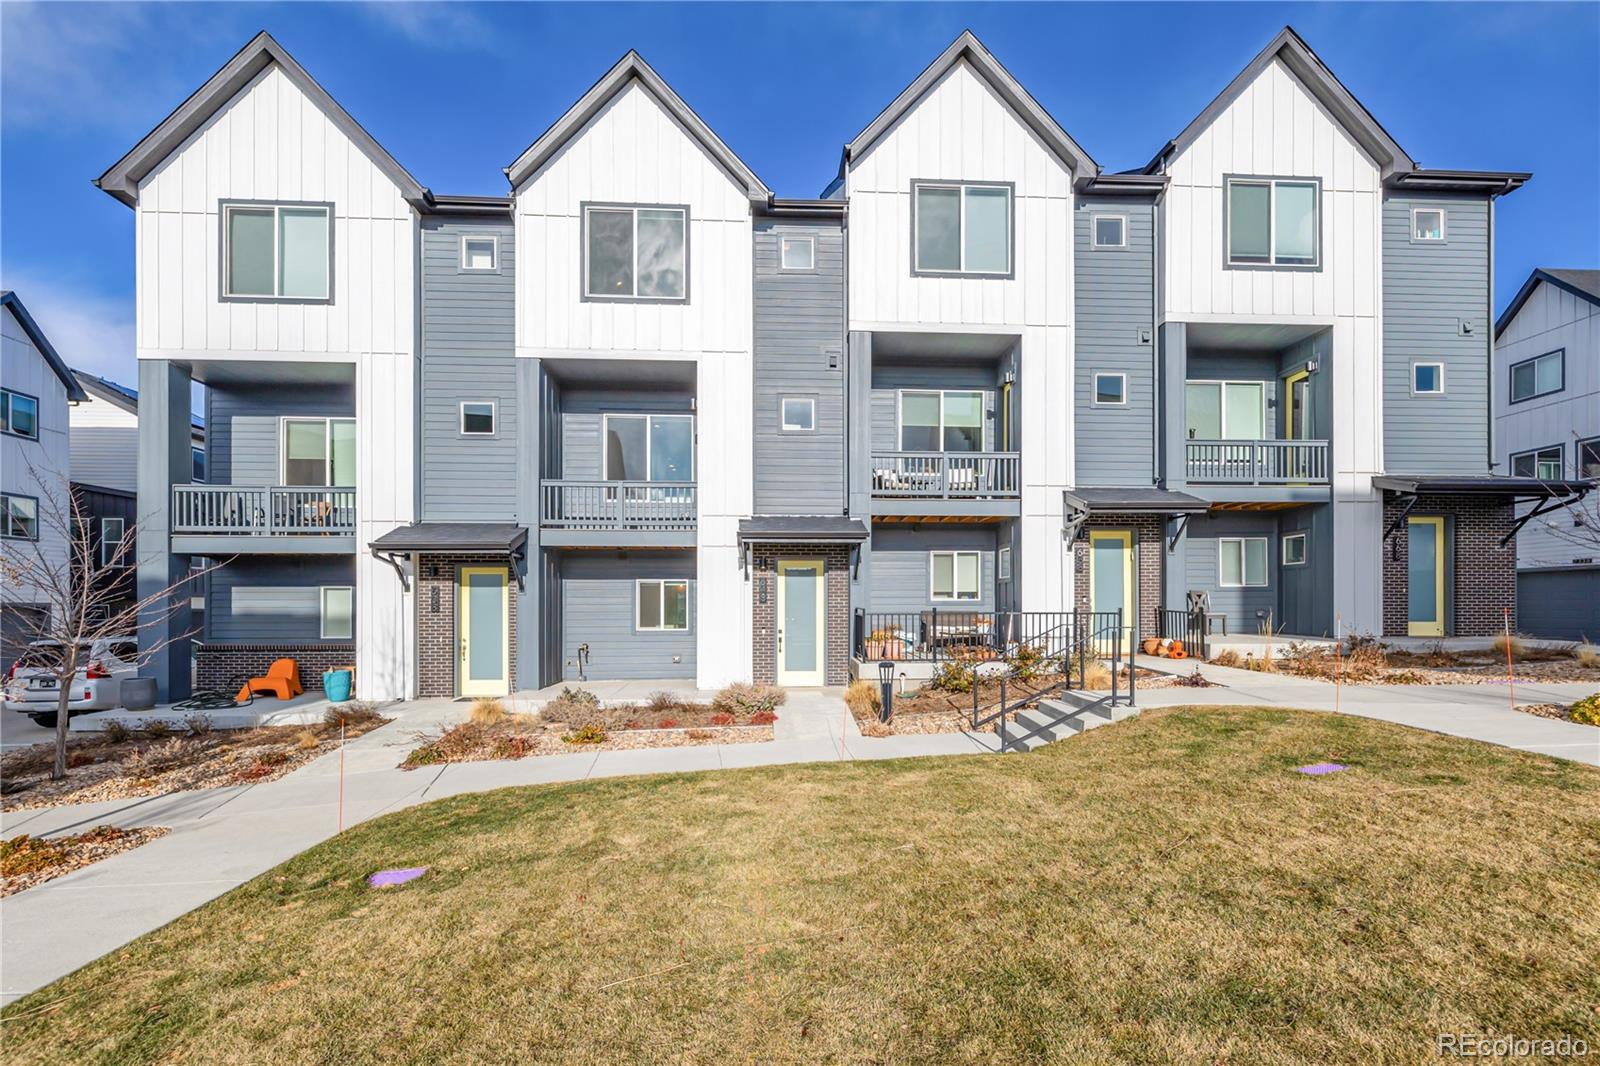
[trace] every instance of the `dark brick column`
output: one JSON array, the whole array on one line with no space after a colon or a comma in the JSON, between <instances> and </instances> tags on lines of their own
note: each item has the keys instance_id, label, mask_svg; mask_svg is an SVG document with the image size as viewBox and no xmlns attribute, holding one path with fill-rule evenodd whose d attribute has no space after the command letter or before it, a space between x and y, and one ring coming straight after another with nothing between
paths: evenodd
<instances>
[{"instance_id":1,"label":"dark brick column","mask_svg":"<svg viewBox=\"0 0 1600 1066\"><path fill-rule=\"evenodd\" d=\"M1516 629L1516 557L1514 540L1502 546L1499 542L1511 529L1515 512L1508 497L1423 495L1409 513L1411 517L1446 516L1447 520L1447 557L1453 567L1445 629L1447 636L1488 636L1503 632L1505 610L1510 610L1512 630ZM1385 636L1405 636L1408 631L1408 538L1404 522L1382 544L1383 626ZM1387 531L1405 509L1403 499L1389 495L1384 501L1384 527Z\"/></svg>"},{"instance_id":2,"label":"dark brick column","mask_svg":"<svg viewBox=\"0 0 1600 1066\"><path fill-rule=\"evenodd\" d=\"M776 637L777 561L791 559L820 559L824 560L825 598L825 683L830 686L847 684L848 680L852 619L850 608L850 549L846 546L831 544L757 544L752 546L752 572L750 576L754 626L752 676L757 684L775 684L777 671Z\"/></svg>"},{"instance_id":3,"label":"dark brick column","mask_svg":"<svg viewBox=\"0 0 1600 1066\"><path fill-rule=\"evenodd\" d=\"M1159 616L1163 599L1164 519L1159 515L1141 514L1093 514L1080 529L1073 545L1074 587L1074 609L1087 612L1090 608L1090 532L1102 530L1132 531L1134 537L1137 640L1159 633Z\"/></svg>"}]
</instances>

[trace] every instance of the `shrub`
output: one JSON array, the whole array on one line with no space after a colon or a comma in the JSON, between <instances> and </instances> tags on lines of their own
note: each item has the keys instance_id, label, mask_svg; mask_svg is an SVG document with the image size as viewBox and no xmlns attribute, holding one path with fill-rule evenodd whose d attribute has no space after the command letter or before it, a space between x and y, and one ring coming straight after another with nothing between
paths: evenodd
<instances>
[{"instance_id":1,"label":"shrub","mask_svg":"<svg viewBox=\"0 0 1600 1066\"><path fill-rule=\"evenodd\" d=\"M500 699L492 698L481 698L474 701L470 709L468 717L469 721L482 725L491 725L504 721L507 716L507 711Z\"/></svg>"},{"instance_id":2,"label":"shrub","mask_svg":"<svg viewBox=\"0 0 1600 1066\"><path fill-rule=\"evenodd\" d=\"M607 724L598 697L582 689L563 688L560 694L543 708L542 715L545 721L567 724L577 729L588 724L603 728Z\"/></svg>"},{"instance_id":3,"label":"shrub","mask_svg":"<svg viewBox=\"0 0 1600 1066\"><path fill-rule=\"evenodd\" d=\"M1021 644L1004 660L1015 679L1024 681L1031 680L1048 671L1049 663L1042 648L1033 644Z\"/></svg>"},{"instance_id":4,"label":"shrub","mask_svg":"<svg viewBox=\"0 0 1600 1066\"><path fill-rule=\"evenodd\" d=\"M1081 682L1083 688L1089 690L1110 690L1112 681L1112 671L1105 663L1097 659L1091 659L1084 664Z\"/></svg>"},{"instance_id":5,"label":"shrub","mask_svg":"<svg viewBox=\"0 0 1600 1066\"><path fill-rule=\"evenodd\" d=\"M1197 663L1189 675L1177 675L1174 682L1176 686L1191 687L1213 687L1212 683L1201 674L1199 665Z\"/></svg>"},{"instance_id":6,"label":"shrub","mask_svg":"<svg viewBox=\"0 0 1600 1066\"><path fill-rule=\"evenodd\" d=\"M133 752L124 758L122 768L127 775L138 778L147 778L175 769L190 759L198 746L195 741L176 737L172 737L142 750Z\"/></svg>"},{"instance_id":7,"label":"shrub","mask_svg":"<svg viewBox=\"0 0 1600 1066\"><path fill-rule=\"evenodd\" d=\"M1494 638L1491 646L1498 656L1503 658L1508 657L1514 662L1519 661L1526 655L1527 651L1523 638L1515 634L1509 635L1502 633Z\"/></svg>"},{"instance_id":8,"label":"shrub","mask_svg":"<svg viewBox=\"0 0 1600 1066\"><path fill-rule=\"evenodd\" d=\"M662 718L657 723L657 728L664 729L673 729L679 727L680 723L677 719L669 718Z\"/></svg>"},{"instance_id":9,"label":"shrub","mask_svg":"<svg viewBox=\"0 0 1600 1066\"><path fill-rule=\"evenodd\" d=\"M604 743L608 738L606 732L597 725L587 725L565 734L562 738L565 743L579 745L590 745Z\"/></svg>"},{"instance_id":10,"label":"shrub","mask_svg":"<svg viewBox=\"0 0 1600 1066\"><path fill-rule=\"evenodd\" d=\"M106 741L112 744L123 744L130 740L133 732L125 722L114 719L106 722L102 731L102 735Z\"/></svg>"},{"instance_id":11,"label":"shrub","mask_svg":"<svg viewBox=\"0 0 1600 1066\"><path fill-rule=\"evenodd\" d=\"M750 716L749 721L751 725L767 725L776 722L778 717L774 712L768 711L758 711Z\"/></svg>"},{"instance_id":12,"label":"shrub","mask_svg":"<svg viewBox=\"0 0 1600 1066\"><path fill-rule=\"evenodd\" d=\"M781 687L743 683L734 683L720 690L714 697L711 704L714 711L740 716L774 712L786 699L786 692Z\"/></svg>"},{"instance_id":13,"label":"shrub","mask_svg":"<svg viewBox=\"0 0 1600 1066\"><path fill-rule=\"evenodd\" d=\"M193 737L200 737L209 734L212 730L212 721L209 715L199 713L188 716L182 721L188 736Z\"/></svg>"},{"instance_id":14,"label":"shrub","mask_svg":"<svg viewBox=\"0 0 1600 1066\"><path fill-rule=\"evenodd\" d=\"M300 750L312 750L318 747L320 743L318 736L310 730L302 730L296 735L295 742L295 746Z\"/></svg>"},{"instance_id":15,"label":"shrub","mask_svg":"<svg viewBox=\"0 0 1600 1066\"><path fill-rule=\"evenodd\" d=\"M324 712L324 724L335 729L342 725L347 729L361 726L371 726L383 721L376 704L364 701L352 701L345 703L331 706Z\"/></svg>"},{"instance_id":16,"label":"shrub","mask_svg":"<svg viewBox=\"0 0 1600 1066\"><path fill-rule=\"evenodd\" d=\"M1575 647L1572 654L1581 668L1591 669L1600 667L1600 649L1593 646L1585 645Z\"/></svg>"},{"instance_id":17,"label":"shrub","mask_svg":"<svg viewBox=\"0 0 1600 1066\"><path fill-rule=\"evenodd\" d=\"M0 875L9 877L41 871L66 861L67 853L54 842L40 839L24 834L0 842Z\"/></svg>"},{"instance_id":18,"label":"shrub","mask_svg":"<svg viewBox=\"0 0 1600 1066\"><path fill-rule=\"evenodd\" d=\"M434 765L445 760L436 743L426 743L415 748L408 753L402 764L403 767L412 767Z\"/></svg>"},{"instance_id":19,"label":"shrub","mask_svg":"<svg viewBox=\"0 0 1600 1066\"><path fill-rule=\"evenodd\" d=\"M924 687L953 694L971 693L975 682L975 669L971 662L959 659L942 662Z\"/></svg>"},{"instance_id":20,"label":"shrub","mask_svg":"<svg viewBox=\"0 0 1600 1066\"><path fill-rule=\"evenodd\" d=\"M256 762L261 765L271 767L281 766L288 762L289 756L287 752L276 750L270 750L259 753L256 757Z\"/></svg>"},{"instance_id":21,"label":"shrub","mask_svg":"<svg viewBox=\"0 0 1600 1066\"><path fill-rule=\"evenodd\" d=\"M844 701L857 719L876 719L881 712L881 698L878 684L863 678L858 678L847 687L844 694Z\"/></svg>"},{"instance_id":22,"label":"shrub","mask_svg":"<svg viewBox=\"0 0 1600 1066\"><path fill-rule=\"evenodd\" d=\"M601 701L597 695L588 691L564 686L557 698L559 700L585 704L595 708L599 707Z\"/></svg>"},{"instance_id":23,"label":"shrub","mask_svg":"<svg viewBox=\"0 0 1600 1066\"><path fill-rule=\"evenodd\" d=\"M1242 666L1242 660L1238 653L1233 648L1228 648L1219 653L1211 659L1211 663L1218 666L1232 668L1238 668Z\"/></svg>"},{"instance_id":24,"label":"shrub","mask_svg":"<svg viewBox=\"0 0 1600 1066\"><path fill-rule=\"evenodd\" d=\"M710 724L717 726L730 726L735 724L737 720L734 715L724 712L717 712L710 715L709 720Z\"/></svg>"},{"instance_id":25,"label":"shrub","mask_svg":"<svg viewBox=\"0 0 1600 1066\"><path fill-rule=\"evenodd\" d=\"M164 739L171 735L172 729L171 725L167 720L157 718L143 724L142 731L145 737L155 740Z\"/></svg>"},{"instance_id":26,"label":"shrub","mask_svg":"<svg viewBox=\"0 0 1600 1066\"><path fill-rule=\"evenodd\" d=\"M1575 722L1593 726L1600 726L1600 692L1575 702L1570 708L1570 719Z\"/></svg>"},{"instance_id":27,"label":"shrub","mask_svg":"<svg viewBox=\"0 0 1600 1066\"><path fill-rule=\"evenodd\" d=\"M651 694L645 707L646 713L657 714L664 714L678 711L681 703L680 699L672 693L664 691L658 691Z\"/></svg>"}]
</instances>

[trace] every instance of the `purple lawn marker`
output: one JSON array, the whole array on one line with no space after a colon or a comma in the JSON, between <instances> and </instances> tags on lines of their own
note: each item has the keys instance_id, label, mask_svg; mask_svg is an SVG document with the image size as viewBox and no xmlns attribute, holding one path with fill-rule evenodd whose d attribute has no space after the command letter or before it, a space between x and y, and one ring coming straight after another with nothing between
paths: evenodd
<instances>
[{"instance_id":1,"label":"purple lawn marker","mask_svg":"<svg viewBox=\"0 0 1600 1066\"><path fill-rule=\"evenodd\" d=\"M421 867L385 870L377 872L369 876L368 881L371 887L378 888L396 886L417 879L427 871L429 867Z\"/></svg>"},{"instance_id":2,"label":"purple lawn marker","mask_svg":"<svg viewBox=\"0 0 1600 1066\"><path fill-rule=\"evenodd\" d=\"M1318 776L1340 771L1347 769L1346 765L1330 762L1322 762L1294 768L1300 773L1313 776Z\"/></svg>"}]
</instances>

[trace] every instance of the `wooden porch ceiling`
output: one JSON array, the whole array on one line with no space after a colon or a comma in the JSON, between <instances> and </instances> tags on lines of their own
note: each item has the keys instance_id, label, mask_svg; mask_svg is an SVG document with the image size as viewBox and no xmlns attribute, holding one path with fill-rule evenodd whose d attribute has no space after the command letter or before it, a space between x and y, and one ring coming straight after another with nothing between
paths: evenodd
<instances>
[{"instance_id":1,"label":"wooden porch ceiling","mask_svg":"<svg viewBox=\"0 0 1600 1066\"><path fill-rule=\"evenodd\" d=\"M879 514L872 517L874 524L953 524L962 525L985 524L995 524L1006 520L1007 516L992 515L894 515Z\"/></svg>"},{"instance_id":2,"label":"wooden porch ceiling","mask_svg":"<svg viewBox=\"0 0 1600 1066\"><path fill-rule=\"evenodd\" d=\"M1308 501L1235 501L1233 502L1213 502L1208 510L1215 511L1275 511L1293 509L1307 506Z\"/></svg>"}]
</instances>

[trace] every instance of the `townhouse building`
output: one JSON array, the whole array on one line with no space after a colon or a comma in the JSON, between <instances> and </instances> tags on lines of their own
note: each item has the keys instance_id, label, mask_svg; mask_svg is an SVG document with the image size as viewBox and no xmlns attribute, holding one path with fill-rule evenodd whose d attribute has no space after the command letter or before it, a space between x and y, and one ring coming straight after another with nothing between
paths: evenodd
<instances>
[{"instance_id":1,"label":"townhouse building","mask_svg":"<svg viewBox=\"0 0 1600 1066\"><path fill-rule=\"evenodd\" d=\"M1496 472L1490 434L1493 203L1529 175L1421 169L1289 28L1142 169L1109 174L970 33L963 33L845 146L836 178L814 199L779 198L637 53L627 54L506 168L507 196L441 196L423 186L263 33L98 180L136 213L141 411L138 492L162 514L141 529L141 583L158 588L194 554L229 560L209 588L199 676L215 680L293 654L311 684L322 666L353 662L363 697L491 695L591 677L841 684L864 659L927 659L957 647L1013 648L1093 616L1111 618L1125 640L1203 628L1436 635L1488 633L1514 604L1513 505L1576 499L1585 483ZM188 483L187 398L192 380L206 384L209 483ZM159 670L169 696L187 684L181 641Z\"/></svg>"}]
</instances>

